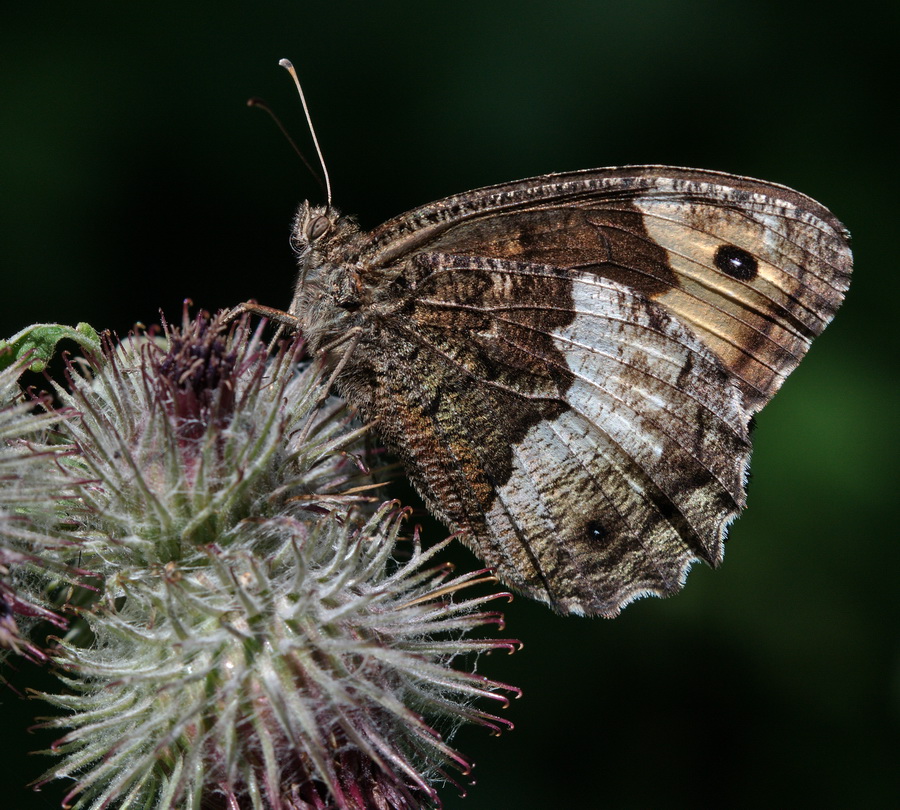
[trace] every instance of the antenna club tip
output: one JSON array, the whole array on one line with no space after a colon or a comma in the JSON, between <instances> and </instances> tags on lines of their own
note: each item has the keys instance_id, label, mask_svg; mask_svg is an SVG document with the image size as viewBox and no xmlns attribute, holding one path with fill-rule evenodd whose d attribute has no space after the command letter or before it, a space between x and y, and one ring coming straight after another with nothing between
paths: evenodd
<instances>
[{"instance_id":1,"label":"antenna club tip","mask_svg":"<svg viewBox=\"0 0 900 810\"><path fill-rule=\"evenodd\" d=\"M316 136L303 91L297 74L291 62L287 59L281 59L278 64L287 69L291 76L297 89L312 138L323 172L326 189L326 205L330 210L332 197L330 181L320 147Z\"/></svg>"}]
</instances>

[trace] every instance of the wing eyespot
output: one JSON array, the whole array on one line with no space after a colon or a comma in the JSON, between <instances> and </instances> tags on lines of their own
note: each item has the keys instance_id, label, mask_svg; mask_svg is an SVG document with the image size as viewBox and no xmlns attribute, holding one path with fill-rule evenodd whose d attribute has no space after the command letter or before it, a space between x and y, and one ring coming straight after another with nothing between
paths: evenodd
<instances>
[{"instance_id":1,"label":"wing eyespot","mask_svg":"<svg viewBox=\"0 0 900 810\"><path fill-rule=\"evenodd\" d=\"M722 272L738 280L749 281L756 277L758 270L758 263L755 257L742 248L729 244L723 244L717 248L714 258L714 264Z\"/></svg>"},{"instance_id":2,"label":"wing eyespot","mask_svg":"<svg viewBox=\"0 0 900 810\"><path fill-rule=\"evenodd\" d=\"M585 527L585 535L587 540L594 543L603 541L608 536L608 532L601 522L597 520L590 520Z\"/></svg>"}]
</instances>

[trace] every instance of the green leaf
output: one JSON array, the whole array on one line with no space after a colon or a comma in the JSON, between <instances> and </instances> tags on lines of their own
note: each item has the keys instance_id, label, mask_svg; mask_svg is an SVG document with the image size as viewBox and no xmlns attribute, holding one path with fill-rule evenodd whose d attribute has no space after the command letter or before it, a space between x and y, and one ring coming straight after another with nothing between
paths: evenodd
<instances>
[{"instance_id":1,"label":"green leaf","mask_svg":"<svg viewBox=\"0 0 900 810\"><path fill-rule=\"evenodd\" d=\"M28 369L39 372L44 370L55 352L57 343L64 339L72 339L85 351L97 353L100 349L100 338L95 329L88 324L81 322L75 328L57 324L35 324L25 328L7 340L0 340L0 371L24 360L20 371Z\"/></svg>"}]
</instances>

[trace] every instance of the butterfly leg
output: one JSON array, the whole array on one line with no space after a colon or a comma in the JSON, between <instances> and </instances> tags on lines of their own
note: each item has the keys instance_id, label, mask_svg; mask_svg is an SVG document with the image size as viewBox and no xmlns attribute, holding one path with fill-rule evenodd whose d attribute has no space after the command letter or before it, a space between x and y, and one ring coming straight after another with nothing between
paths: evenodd
<instances>
[{"instance_id":1,"label":"butterfly leg","mask_svg":"<svg viewBox=\"0 0 900 810\"><path fill-rule=\"evenodd\" d=\"M269 343L268 348L270 354L287 327L294 333L300 331L299 319L284 311L258 304L251 301L239 304L224 315L224 322L228 323L246 313L266 318L279 324L273 337Z\"/></svg>"},{"instance_id":2,"label":"butterfly leg","mask_svg":"<svg viewBox=\"0 0 900 810\"><path fill-rule=\"evenodd\" d=\"M326 357L330 351L343 345L347 344L321 392L310 413L300 435L299 442L303 443L307 438L313 424L316 411L327 401L335 381L343 370L348 360L357 346L363 334L362 327L353 327L333 341L322 347L319 351L319 357Z\"/></svg>"},{"instance_id":3,"label":"butterfly leg","mask_svg":"<svg viewBox=\"0 0 900 810\"><path fill-rule=\"evenodd\" d=\"M255 302L252 301L248 302L244 302L236 306L227 313L224 321L229 322L243 314L246 313L263 317L290 328L294 331L299 331L300 327L300 322L297 317L284 311L258 304Z\"/></svg>"}]
</instances>

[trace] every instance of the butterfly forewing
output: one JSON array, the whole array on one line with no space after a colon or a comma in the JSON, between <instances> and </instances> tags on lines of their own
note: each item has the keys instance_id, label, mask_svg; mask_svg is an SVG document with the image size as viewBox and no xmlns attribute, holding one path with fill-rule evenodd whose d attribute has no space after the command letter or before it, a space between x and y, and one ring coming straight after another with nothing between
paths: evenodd
<instances>
[{"instance_id":1,"label":"butterfly forewing","mask_svg":"<svg viewBox=\"0 0 900 810\"><path fill-rule=\"evenodd\" d=\"M785 187L720 173L649 165L553 175L493 187L436 202L387 223L373 233L373 264L404 251L431 250L548 263L561 267L590 269L660 301L699 334L745 390L748 405L755 411L771 397L836 311L848 286L851 262L845 229L828 210L811 199Z\"/></svg>"},{"instance_id":2,"label":"butterfly forewing","mask_svg":"<svg viewBox=\"0 0 900 810\"><path fill-rule=\"evenodd\" d=\"M546 176L475 191L424 206L352 239L331 257L355 278L363 303L354 319L362 337L347 364L342 387L398 455L431 509L451 526L464 530L471 546L507 583L564 611L613 615L629 600L646 593L667 594L680 587L690 563L698 559L719 563L726 525L743 508L749 417L769 399L837 309L848 283L851 263L845 232L826 208L789 189L729 175L663 167L634 167ZM324 319L322 300L316 302L316 324Z\"/></svg>"}]
</instances>

